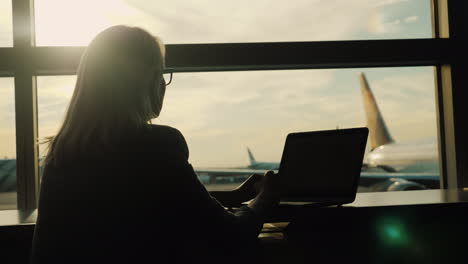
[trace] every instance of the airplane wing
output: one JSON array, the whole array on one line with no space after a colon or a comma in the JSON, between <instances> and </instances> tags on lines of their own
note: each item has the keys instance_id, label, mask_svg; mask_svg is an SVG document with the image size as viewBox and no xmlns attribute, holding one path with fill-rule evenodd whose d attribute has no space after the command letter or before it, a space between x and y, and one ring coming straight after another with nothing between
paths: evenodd
<instances>
[{"instance_id":1,"label":"airplane wing","mask_svg":"<svg viewBox=\"0 0 468 264\"><path fill-rule=\"evenodd\" d=\"M439 180L439 173L431 172L389 172L361 172L361 178L377 179L398 178L403 178L409 180Z\"/></svg>"}]
</instances>

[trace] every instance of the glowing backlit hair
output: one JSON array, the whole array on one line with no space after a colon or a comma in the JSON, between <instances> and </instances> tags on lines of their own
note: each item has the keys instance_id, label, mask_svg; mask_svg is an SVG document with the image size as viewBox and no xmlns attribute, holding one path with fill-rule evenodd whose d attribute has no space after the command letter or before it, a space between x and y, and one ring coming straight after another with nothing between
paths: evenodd
<instances>
[{"instance_id":1,"label":"glowing backlit hair","mask_svg":"<svg viewBox=\"0 0 468 264\"><path fill-rule=\"evenodd\" d=\"M50 144L44 163L60 161L64 156L70 157L74 153L85 153L90 150L101 149L108 147L126 133L146 125L151 119L159 116L162 106L165 90L165 85L163 77L165 50L164 46L160 40L141 28L118 25L108 28L97 35L88 46L81 59L78 69L76 85L62 125L56 136L48 140Z\"/></svg>"}]
</instances>

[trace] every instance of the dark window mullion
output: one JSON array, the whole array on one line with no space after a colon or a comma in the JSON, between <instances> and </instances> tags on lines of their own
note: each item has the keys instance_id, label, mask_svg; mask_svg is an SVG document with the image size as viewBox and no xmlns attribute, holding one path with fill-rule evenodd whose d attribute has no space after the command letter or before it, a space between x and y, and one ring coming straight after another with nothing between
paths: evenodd
<instances>
[{"instance_id":1,"label":"dark window mullion","mask_svg":"<svg viewBox=\"0 0 468 264\"><path fill-rule=\"evenodd\" d=\"M167 52L166 65L169 71L178 72L243 70L297 69L371 67L420 66L435 65L449 62L451 57L451 41L447 39L410 39L406 40L383 40L349 41L301 42L209 44L193 44L167 45ZM44 75L55 74L75 74L81 55L86 47L37 47L32 50L33 66L36 74Z\"/></svg>"},{"instance_id":2,"label":"dark window mullion","mask_svg":"<svg viewBox=\"0 0 468 264\"><path fill-rule=\"evenodd\" d=\"M439 20L438 23L440 38L449 38L452 44L453 56L448 65L441 65L440 78L441 87L438 88L442 96L441 101L444 126L439 129L444 129L443 138L444 142L443 149L445 155L446 169L446 175L444 180L446 184L445 188L451 189L468 187L468 122L466 122L466 114L468 111L468 104L465 102L468 97L468 75L465 73L468 68L468 53L466 49L468 45L468 25L466 22L466 11L468 4L466 1L446 0L437 0Z\"/></svg>"},{"instance_id":3,"label":"dark window mullion","mask_svg":"<svg viewBox=\"0 0 468 264\"><path fill-rule=\"evenodd\" d=\"M33 72L30 55L35 39L34 35L33 0L16 0L12 2L13 16L13 53L14 63L13 68L15 79L15 106L16 128L17 166L17 200L19 209L32 209L37 208L38 187L37 134L37 104L35 78Z\"/></svg>"}]
</instances>

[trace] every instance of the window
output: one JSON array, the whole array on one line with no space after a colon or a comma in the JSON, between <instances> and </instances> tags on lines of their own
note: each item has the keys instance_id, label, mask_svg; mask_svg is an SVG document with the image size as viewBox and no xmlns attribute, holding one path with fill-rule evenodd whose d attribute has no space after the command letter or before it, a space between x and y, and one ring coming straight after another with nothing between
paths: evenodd
<instances>
[{"instance_id":1,"label":"window","mask_svg":"<svg viewBox=\"0 0 468 264\"><path fill-rule=\"evenodd\" d=\"M35 105L35 75L53 75L74 74L84 47L96 33L108 26L122 23L144 27L163 37L169 54L167 62L168 70L175 72L173 90L189 76L242 76L246 78L274 70L294 70L290 71L271 71L272 75L291 76L306 69L339 69L356 78L355 70L366 73L382 112L395 139L404 141L415 139L418 133L437 135L440 149L441 187L467 187L466 167L468 154L462 146L468 130L464 125L464 113L468 112L464 87L468 85L465 72L468 60L460 48L467 46L464 29L465 1L430 0L420 1L390 0L322 1L302 1L295 4L296 9L284 7L282 3L268 1L269 6L243 1L234 3L242 11L234 12L231 1L205 1L189 2L173 1L157 8L146 1L76 1L70 2L58 1L0 0L0 4L10 6L1 10L0 21L13 21L6 10L12 9L15 20L14 36L19 40L13 49L7 47L13 45L11 33L0 34L0 39L7 37L10 44L0 50L0 76L15 76L15 96L15 104L23 106L15 115L19 127L15 135L21 145L17 159L22 165L18 167L18 208L35 208L37 199L38 175L35 170L36 156ZM381 100L381 95L396 98L394 90L379 91L379 87L393 83L378 75L379 69L365 69L361 67L403 67L407 66L425 66L414 68L381 69L388 72L401 69L417 72L435 68L433 77L437 82L434 107L437 122L426 121L426 128L416 128L403 136L398 129L405 126L404 121L390 121L394 109L388 110L387 103ZM176 124L187 136L192 152L192 163L203 164L194 142L182 124ZM39 129L39 137L53 131L53 121L44 120L47 111L40 107L39 115L45 131ZM276 160L255 145L251 145L257 159ZM246 162L244 149L235 155L239 163ZM174 20L172 12L185 17L183 21ZM421 94L432 96L431 88L425 88ZM174 122L170 116L165 117L163 112L162 122ZM434 87L427 80L420 87ZM13 27L1 25L0 32ZM330 127L347 125L329 123ZM89 19L83 21L82 14L87 14ZM428 109L408 113L419 114ZM52 46L81 46L77 47L56 47ZM237 72L213 72L233 70ZM39 98L43 103L49 99ZM433 130L435 122L438 133ZM419 99L411 104L420 104ZM341 68L361 68L345 70ZM31 25L31 30L24 29Z\"/></svg>"},{"instance_id":2,"label":"window","mask_svg":"<svg viewBox=\"0 0 468 264\"><path fill-rule=\"evenodd\" d=\"M369 141L367 157L371 163L363 172L365 186L361 186L360 191L386 191L392 183L371 180L377 176L395 177L408 176L414 179L421 175L431 176L429 182L415 180L429 188L438 188L439 176L434 77L432 67L406 67L402 68L377 68L310 70L258 71L188 73L175 73L173 82L166 92L165 105L160 117L153 122L176 126L185 136L190 148L190 160L196 170L203 171L198 174L210 190L231 189L246 177L226 177L222 170L232 170L238 168L253 169L257 166L248 159L247 147L258 162L267 162L271 165L262 169L278 169L286 135L291 132L321 130L366 126L366 117L360 85L359 72L365 73L391 135L395 141L392 145L396 149L389 156L388 151L378 150L387 156L387 160L377 160L371 155ZM415 162L406 162L409 156L414 156ZM218 176L215 172L203 172L209 170L220 171ZM383 171L375 170L383 167L388 169ZM389 157L393 161L387 164ZM395 169L396 173L388 172Z\"/></svg>"},{"instance_id":3,"label":"window","mask_svg":"<svg viewBox=\"0 0 468 264\"><path fill-rule=\"evenodd\" d=\"M12 47L13 45L12 21L12 8L11 4L12 4L11 0L0 0L0 47Z\"/></svg>"},{"instance_id":4,"label":"window","mask_svg":"<svg viewBox=\"0 0 468 264\"><path fill-rule=\"evenodd\" d=\"M211 190L230 190L246 178L246 174L226 176L225 171L237 169L257 169L255 162L269 162L269 167L259 169L278 169L286 135L291 132L321 130L366 126L366 117L360 85L359 72L365 73L389 130L398 147L394 155L403 155L397 163L386 164L387 161L374 160L364 172L363 178L386 174L388 178L401 174L415 176L429 173L433 176L430 188L437 188L439 178L434 78L432 67L405 67L401 68L371 68L314 70L250 71L175 73L173 82L168 88L162 113L153 123L173 126L182 131L189 145L190 159L202 182ZM62 121L74 88L76 76L37 76L39 116L39 139L54 135ZM387 190L376 182L366 181L366 186L361 186L360 191ZM393 166L398 173L375 170L381 165ZM405 159L412 155L422 160L406 164ZM419 149L429 144L430 157ZM247 149L251 151L255 161L249 161ZM44 153L44 145L40 145L40 153ZM205 172L209 170L219 172Z\"/></svg>"},{"instance_id":5,"label":"window","mask_svg":"<svg viewBox=\"0 0 468 264\"><path fill-rule=\"evenodd\" d=\"M14 89L14 85L13 78L4 78L0 78L0 210L9 209L16 209L16 148L15 125L15 112Z\"/></svg>"},{"instance_id":6,"label":"window","mask_svg":"<svg viewBox=\"0 0 468 264\"><path fill-rule=\"evenodd\" d=\"M363 0L351 1L312 1L308 0L294 1L294 5L287 1L251 1L247 0L235 1L228 0L218 1L189 1L185 0L169 1L164 3L139 0L129 1L117 0L107 0L95 1L91 0L73 1L49 0L36 0L35 6L37 46L74 46L87 45L94 35L111 25L124 24L140 26L163 38L164 43L204 43L249 42L307 41L379 39L432 38L431 13L431 0L415 1ZM86 13L86 19L82 18Z\"/></svg>"}]
</instances>

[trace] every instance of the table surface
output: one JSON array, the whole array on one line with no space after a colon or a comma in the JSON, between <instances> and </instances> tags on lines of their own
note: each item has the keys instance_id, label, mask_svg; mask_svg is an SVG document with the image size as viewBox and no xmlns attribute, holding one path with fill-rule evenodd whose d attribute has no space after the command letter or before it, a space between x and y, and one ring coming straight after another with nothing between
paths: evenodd
<instances>
[{"instance_id":1,"label":"table surface","mask_svg":"<svg viewBox=\"0 0 468 264\"><path fill-rule=\"evenodd\" d=\"M427 190L409 191L387 192L363 193L358 193L354 202L344 206L353 207L368 207L391 206L397 206L425 204L458 203L468 202L468 188L463 189L445 190ZM0 211L0 226L32 225L35 223L37 216L37 209L32 210L4 210ZM298 207L302 205L301 203L297 203Z\"/></svg>"}]
</instances>

